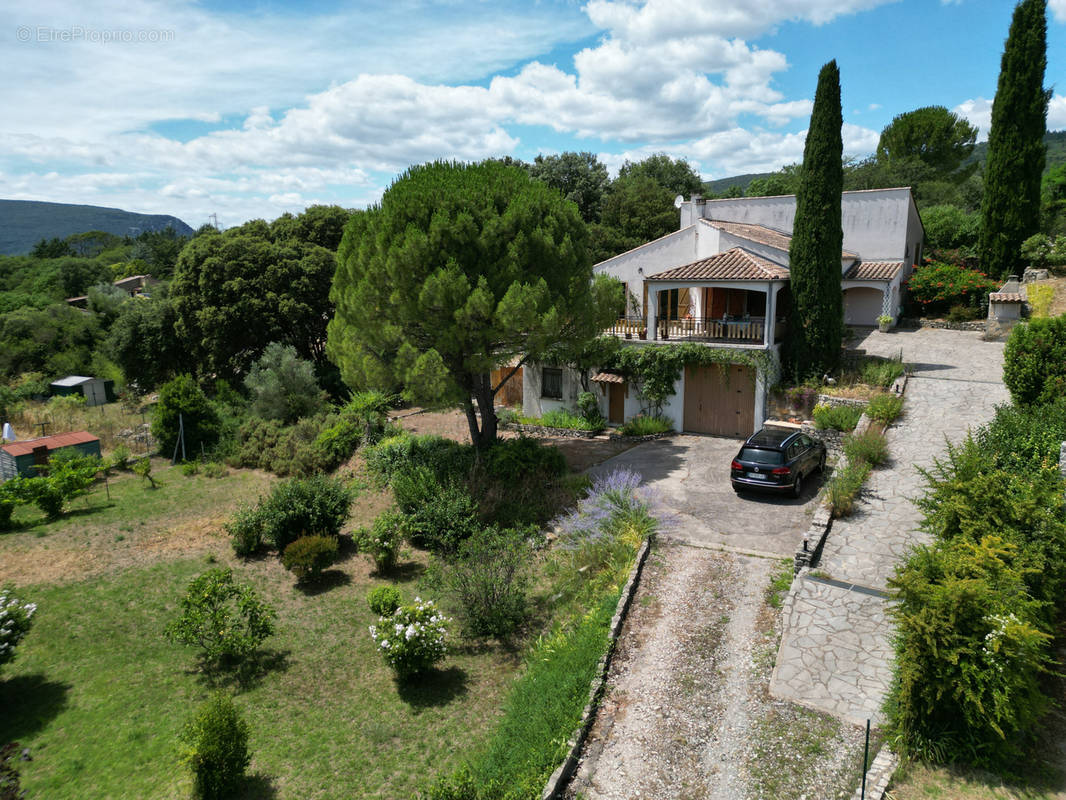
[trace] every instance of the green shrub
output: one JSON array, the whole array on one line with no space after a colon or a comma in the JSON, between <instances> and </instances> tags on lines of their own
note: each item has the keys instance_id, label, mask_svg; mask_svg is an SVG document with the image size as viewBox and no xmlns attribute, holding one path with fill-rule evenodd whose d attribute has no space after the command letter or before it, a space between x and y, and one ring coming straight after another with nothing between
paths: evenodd
<instances>
[{"instance_id":1,"label":"green shrub","mask_svg":"<svg viewBox=\"0 0 1066 800\"><path fill-rule=\"evenodd\" d=\"M848 516L853 512L855 500L871 470L870 465L865 462L857 462L848 464L835 470L832 476L826 483L825 496L833 518L840 518Z\"/></svg>"},{"instance_id":2,"label":"green shrub","mask_svg":"<svg viewBox=\"0 0 1066 800\"><path fill-rule=\"evenodd\" d=\"M12 515L17 504L16 501L5 496L0 495L0 531L6 530L10 527Z\"/></svg>"},{"instance_id":3,"label":"green shrub","mask_svg":"<svg viewBox=\"0 0 1066 800\"><path fill-rule=\"evenodd\" d=\"M193 461L186 461L181 464L181 471L184 477L191 477L199 474L200 470L199 462Z\"/></svg>"},{"instance_id":4,"label":"green shrub","mask_svg":"<svg viewBox=\"0 0 1066 800\"><path fill-rule=\"evenodd\" d=\"M386 572L395 567L407 532L408 520L406 515L396 509L389 509L380 513L371 526L359 528L353 532L352 538L358 552L371 556L379 572Z\"/></svg>"},{"instance_id":5,"label":"green shrub","mask_svg":"<svg viewBox=\"0 0 1066 800\"><path fill-rule=\"evenodd\" d=\"M869 429L861 434L850 434L843 440L843 451L850 463L862 462L874 467L880 466L888 460L888 451L887 440L883 434L873 429Z\"/></svg>"},{"instance_id":6,"label":"green shrub","mask_svg":"<svg viewBox=\"0 0 1066 800\"><path fill-rule=\"evenodd\" d=\"M950 308L945 316L946 321L958 323L979 320L983 315L980 307L958 304L954 304Z\"/></svg>"},{"instance_id":7,"label":"green shrub","mask_svg":"<svg viewBox=\"0 0 1066 800\"><path fill-rule=\"evenodd\" d=\"M282 565L289 570L301 581L313 581L318 579L323 571L335 562L338 554L338 541L336 537L316 535L299 537L287 546L282 555Z\"/></svg>"},{"instance_id":8,"label":"green shrub","mask_svg":"<svg viewBox=\"0 0 1066 800\"><path fill-rule=\"evenodd\" d=\"M367 602L371 612L381 617L391 617L402 602L402 596L397 588L390 586L380 586L371 590L367 596Z\"/></svg>"},{"instance_id":9,"label":"green shrub","mask_svg":"<svg viewBox=\"0 0 1066 800\"><path fill-rule=\"evenodd\" d=\"M846 432L854 430L864 410L860 407L850 405L817 404L812 411L813 419L817 428L822 429L833 429Z\"/></svg>"},{"instance_id":10,"label":"green shrub","mask_svg":"<svg viewBox=\"0 0 1066 800\"><path fill-rule=\"evenodd\" d=\"M1018 405L1038 405L1052 403L1066 395L1066 314L1058 317L1035 319L1026 324L1019 324L1013 328L1006 343L1004 355L1003 381L1010 393L1014 403Z\"/></svg>"},{"instance_id":11,"label":"green shrub","mask_svg":"<svg viewBox=\"0 0 1066 800\"><path fill-rule=\"evenodd\" d=\"M223 527L230 536L235 554L240 557L247 557L257 552L262 548L264 532L264 519L258 508L240 507Z\"/></svg>"},{"instance_id":12,"label":"green shrub","mask_svg":"<svg viewBox=\"0 0 1066 800\"><path fill-rule=\"evenodd\" d=\"M435 560L430 568L428 583L446 593L455 603L463 630L467 635L502 637L510 634L526 620L529 611L528 590L531 578L532 549L530 539L532 531L484 529L473 534L460 544L455 557L445 560Z\"/></svg>"},{"instance_id":13,"label":"green shrub","mask_svg":"<svg viewBox=\"0 0 1066 800\"><path fill-rule=\"evenodd\" d=\"M903 407L903 397L886 393L880 393L871 398L867 407L866 412L870 418L885 425L889 425L901 415Z\"/></svg>"},{"instance_id":14,"label":"green shrub","mask_svg":"<svg viewBox=\"0 0 1066 800\"><path fill-rule=\"evenodd\" d=\"M984 298L998 288L998 284L984 274L962 266L940 262L932 262L916 267L906 284L911 301L917 305L923 315L944 313L953 306L960 305L976 309L980 307Z\"/></svg>"},{"instance_id":15,"label":"green shrub","mask_svg":"<svg viewBox=\"0 0 1066 800\"><path fill-rule=\"evenodd\" d=\"M0 747L0 800L24 800L26 793L21 787L21 781L18 766L21 750L18 742L8 742Z\"/></svg>"},{"instance_id":16,"label":"green shrub","mask_svg":"<svg viewBox=\"0 0 1066 800\"><path fill-rule=\"evenodd\" d=\"M349 514L351 493L340 481L326 476L319 475L309 478L295 478L276 484L268 498L260 503L259 509L263 522L263 537L282 553L291 542L304 535L321 535L337 537Z\"/></svg>"},{"instance_id":17,"label":"green shrub","mask_svg":"<svg viewBox=\"0 0 1066 800\"><path fill-rule=\"evenodd\" d=\"M1058 463L1061 444L1066 438L1066 397L1052 404L1030 407L1007 405L998 406L993 420L975 432L974 437L981 449L991 455L996 466L1009 472L1022 472L1052 467Z\"/></svg>"},{"instance_id":18,"label":"green shrub","mask_svg":"<svg viewBox=\"0 0 1066 800\"><path fill-rule=\"evenodd\" d=\"M860 368L860 377L863 382L872 386L888 387L904 373L905 369L901 360L895 359L887 360L870 358L863 361Z\"/></svg>"},{"instance_id":19,"label":"green shrub","mask_svg":"<svg viewBox=\"0 0 1066 800\"><path fill-rule=\"evenodd\" d=\"M618 433L625 436L644 436L665 433L673 430L673 422L668 418L661 416L654 416L636 415L619 427Z\"/></svg>"},{"instance_id":20,"label":"green shrub","mask_svg":"<svg viewBox=\"0 0 1066 800\"><path fill-rule=\"evenodd\" d=\"M606 421L601 412L595 395L591 392L586 391L579 394L577 400L579 410L582 416L594 430L602 430L605 426Z\"/></svg>"},{"instance_id":21,"label":"green shrub","mask_svg":"<svg viewBox=\"0 0 1066 800\"><path fill-rule=\"evenodd\" d=\"M1002 767L1019 756L1020 746L1049 705L1039 686L1048 661L1047 649L1050 637L1036 625L1038 603L1026 592L1024 576L1027 569L1016 545L992 535L975 542L963 538L918 548L890 582L897 603L890 607L897 623L896 646L897 677L887 704L890 740L897 752L945 761L962 761L988 767Z\"/></svg>"},{"instance_id":22,"label":"green shrub","mask_svg":"<svg viewBox=\"0 0 1066 800\"><path fill-rule=\"evenodd\" d=\"M206 478L216 479L226 477L229 473L224 463L216 461L206 462L203 466L203 473Z\"/></svg>"},{"instance_id":23,"label":"green shrub","mask_svg":"<svg viewBox=\"0 0 1066 800\"><path fill-rule=\"evenodd\" d=\"M334 469L348 460L355 452L361 443L363 435L363 427L357 419L342 417L338 422L322 430L315 439L312 446L318 454L324 468L328 470Z\"/></svg>"},{"instance_id":24,"label":"green shrub","mask_svg":"<svg viewBox=\"0 0 1066 800\"><path fill-rule=\"evenodd\" d=\"M1055 294L1055 290L1052 284L1035 284L1028 285L1027 298L1031 311L1032 318L1044 318L1050 316L1050 310Z\"/></svg>"},{"instance_id":25,"label":"green shrub","mask_svg":"<svg viewBox=\"0 0 1066 800\"><path fill-rule=\"evenodd\" d=\"M600 422L594 422L583 416L578 415L564 409L554 409L544 413L538 422L534 420L532 424L538 424L548 427L575 430L593 431L602 429L602 417Z\"/></svg>"},{"instance_id":26,"label":"green shrub","mask_svg":"<svg viewBox=\"0 0 1066 800\"><path fill-rule=\"evenodd\" d=\"M478 518L478 505L463 487L456 485L438 486L436 492L426 498L424 504L408 513L408 526L410 541L415 545L439 555L447 555L455 553L461 543L482 528Z\"/></svg>"},{"instance_id":27,"label":"green shrub","mask_svg":"<svg viewBox=\"0 0 1066 800\"><path fill-rule=\"evenodd\" d=\"M390 616L380 618L378 624L370 627L371 636L388 664L402 680L425 672L447 656L447 620L437 609L433 601L417 599L412 604L399 606Z\"/></svg>"},{"instance_id":28,"label":"green shrub","mask_svg":"<svg viewBox=\"0 0 1066 800\"><path fill-rule=\"evenodd\" d=\"M483 457L486 469L500 480L509 483L516 483L531 475L547 478L559 477L565 474L567 470L565 458L556 447L543 444L533 437L517 437L519 438L498 440Z\"/></svg>"},{"instance_id":29,"label":"green shrub","mask_svg":"<svg viewBox=\"0 0 1066 800\"><path fill-rule=\"evenodd\" d=\"M131 456L129 448L124 444L120 443L113 448L107 460L107 467L115 469L126 469Z\"/></svg>"},{"instance_id":30,"label":"green shrub","mask_svg":"<svg viewBox=\"0 0 1066 800\"><path fill-rule=\"evenodd\" d=\"M191 581L180 603L181 615L167 626L164 633L168 640L201 647L205 658L210 662L240 661L252 653L268 637L273 634L276 612L260 598L252 587L235 582L231 569L216 568L207 571Z\"/></svg>"},{"instance_id":31,"label":"green shrub","mask_svg":"<svg viewBox=\"0 0 1066 800\"><path fill-rule=\"evenodd\" d=\"M318 437L331 418L322 415L302 419L291 425L287 426L276 420L264 420L253 417L242 422L236 434L236 450L232 464L264 469L282 477L291 475L307 477L335 468L340 462L334 460L333 451L328 447L317 445Z\"/></svg>"},{"instance_id":32,"label":"green shrub","mask_svg":"<svg viewBox=\"0 0 1066 800\"><path fill-rule=\"evenodd\" d=\"M476 457L472 447L435 435L414 436L404 433L382 439L377 445L367 449L366 456L367 466L370 472L383 482L390 483L395 476L411 471L419 467L425 467L441 482L453 482L465 479Z\"/></svg>"},{"instance_id":33,"label":"green shrub","mask_svg":"<svg viewBox=\"0 0 1066 800\"><path fill-rule=\"evenodd\" d=\"M238 795L244 779L244 773L251 759L248 749L249 727L239 714L231 698L223 692L218 692L201 707L183 729L181 739L185 746L184 762L191 766L194 776L194 795L202 800L228 800Z\"/></svg>"},{"instance_id":34,"label":"green shrub","mask_svg":"<svg viewBox=\"0 0 1066 800\"><path fill-rule=\"evenodd\" d=\"M185 452L178 447L178 456L194 456L200 453L202 448L210 449L218 442L220 428L218 416L206 396L190 375L180 375L161 387L152 423L152 435L158 444L160 452L168 458L174 453L179 440L179 419L184 432Z\"/></svg>"},{"instance_id":35,"label":"green shrub","mask_svg":"<svg viewBox=\"0 0 1066 800\"><path fill-rule=\"evenodd\" d=\"M29 479L35 482L34 502L42 512L50 519L57 519L62 513L64 502L64 496L57 486L45 478Z\"/></svg>"}]
</instances>

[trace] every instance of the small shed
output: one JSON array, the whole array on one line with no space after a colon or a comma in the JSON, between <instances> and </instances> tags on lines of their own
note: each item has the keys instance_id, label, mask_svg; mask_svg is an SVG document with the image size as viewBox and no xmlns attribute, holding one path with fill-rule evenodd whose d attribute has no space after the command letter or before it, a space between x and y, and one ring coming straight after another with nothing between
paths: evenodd
<instances>
[{"instance_id":1,"label":"small shed","mask_svg":"<svg viewBox=\"0 0 1066 800\"><path fill-rule=\"evenodd\" d=\"M5 444L0 447L0 479L5 480L16 476L31 477L36 475L36 466L47 464L49 458L61 451L74 450L80 455L101 456L100 439L87 432L82 431L69 433L59 434Z\"/></svg>"},{"instance_id":2,"label":"small shed","mask_svg":"<svg viewBox=\"0 0 1066 800\"><path fill-rule=\"evenodd\" d=\"M65 377L50 384L51 395L56 396L83 395L87 406L95 406L115 401L114 386L114 381L76 375Z\"/></svg>"}]
</instances>

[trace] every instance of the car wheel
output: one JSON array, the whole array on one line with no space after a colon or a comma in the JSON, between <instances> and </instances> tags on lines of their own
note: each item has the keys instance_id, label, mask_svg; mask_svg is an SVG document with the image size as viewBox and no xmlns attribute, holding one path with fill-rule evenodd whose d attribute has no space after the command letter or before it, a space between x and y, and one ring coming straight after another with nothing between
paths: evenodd
<instances>
[{"instance_id":1,"label":"car wheel","mask_svg":"<svg viewBox=\"0 0 1066 800\"><path fill-rule=\"evenodd\" d=\"M797 472L793 487L793 496L797 498L801 496L803 487L802 474L803 473Z\"/></svg>"}]
</instances>

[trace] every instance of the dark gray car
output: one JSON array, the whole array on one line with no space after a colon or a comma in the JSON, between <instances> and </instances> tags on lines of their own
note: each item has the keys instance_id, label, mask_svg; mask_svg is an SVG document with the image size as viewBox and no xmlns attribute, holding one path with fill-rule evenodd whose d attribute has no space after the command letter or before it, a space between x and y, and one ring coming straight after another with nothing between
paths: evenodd
<instances>
[{"instance_id":1,"label":"dark gray car","mask_svg":"<svg viewBox=\"0 0 1066 800\"><path fill-rule=\"evenodd\" d=\"M782 492L790 492L798 498L801 494L805 480L815 471L823 472L826 460L826 449L823 443L801 432L787 429L770 427L762 429L747 439L731 465L731 485L736 492L749 489Z\"/></svg>"}]
</instances>

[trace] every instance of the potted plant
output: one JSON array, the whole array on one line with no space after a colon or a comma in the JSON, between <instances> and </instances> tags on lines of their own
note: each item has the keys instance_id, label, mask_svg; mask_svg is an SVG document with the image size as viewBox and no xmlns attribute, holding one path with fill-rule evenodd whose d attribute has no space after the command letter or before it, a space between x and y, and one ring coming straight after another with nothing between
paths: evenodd
<instances>
[{"instance_id":1,"label":"potted plant","mask_svg":"<svg viewBox=\"0 0 1066 800\"><path fill-rule=\"evenodd\" d=\"M893 319L891 316L883 314L877 318L878 326L880 332L888 332L892 323Z\"/></svg>"}]
</instances>

